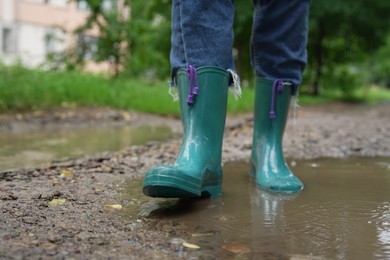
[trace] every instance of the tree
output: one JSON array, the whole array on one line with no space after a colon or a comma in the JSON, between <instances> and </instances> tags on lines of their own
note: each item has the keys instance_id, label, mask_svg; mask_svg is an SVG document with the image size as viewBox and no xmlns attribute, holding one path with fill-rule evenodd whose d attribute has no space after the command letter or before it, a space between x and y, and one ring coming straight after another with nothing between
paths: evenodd
<instances>
[{"instance_id":1,"label":"tree","mask_svg":"<svg viewBox=\"0 0 390 260\"><path fill-rule=\"evenodd\" d=\"M251 81L253 80L253 74L251 65L250 60L250 39L252 30L253 12L253 5L248 1L235 1L235 7L236 11L234 25L235 38L234 47L235 50L234 54L236 69L241 78L242 81L246 80Z\"/></svg>"},{"instance_id":2,"label":"tree","mask_svg":"<svg viewBox=\"0 0 390 260\"><path fill-rule=\"evenodd\" d=\"M373 61L369 64L372 65L371 71L372 69L372 80L377 83L382 84L389 88L390 88L390 34L389 32L386 38L386 44L383 45L378 49L373 57Z\"/></svg>"},{"instance_id":3,"label":"tree","mask_svg":"<svg viewBox=\"0 0 390 260\"><path fill-rule=\"evenodd\" d=\"M375 52L384 42L390 27L390 21L387 16L390 9L390 1L386 0L369 1L365 0L317 0L312 2L309 20L309 33L308 52L309 56L307 74L308 82L313 88L312 93L316 95L320 94L320 86L323 79L342 77L349 71L348 67L373 59ZM168 0L134 1L130 0L112 1L111 2L122 2L128 11L128 15L124 15L122 8L104 8L104 1L98 0L82 0L87 3L91 11L86 24L79 28L77 33L85 33L93 27L98 28L100 35L97 41L98 49L94 55L94 59L98 61L108 60L112 62L115 75L121 71L130 76L140 76L154 78L166 77L169 73L170 27L170 13L171 7ZM253 5L248 1L236 1L235 32L234 52L236 67L241 78L249 80L253 78L250 63L250 38L252 22ZM86 50L80 50L79 54L84 55Z\"/></svg>"},{"instance_id":4,"label":"tree","mask_svg":"<svg viewBox=\"0 0 390 260\"><path fill-rule=\"evenodd\" d=\"M125 1L122 2L122 6L118 6L118 1L83 0L87 5L90 12L85 24L77 28L75 32L78 36L79 45L78 50L78 54L81 58L85 56L91 46L91 42L87 42L86 39L89 39L85 35L96 26L99 32L96 43L97 47L93 52L93 59L96 61L109 61L112 66L112 74L116 77L123 67L125 62L128 59L129 53L127 48L128 34L127 26L128 28L128 3Z\"/></svg>"},{"instance_id":5,"label":"tree","mask_svg":"<svg viewBox=\"0 0 390 260\"><path fill-rule=\"evenodd\" d=\"M366 0L346 0L342 1L334 0L317 0L312 2L310 13L310 25L308 49L309 55L309 64L312 74L313 94L318 95L320 91L320 82L324 72L324 67L331 68L343 63L362 61L368 58L369 54L373 52L383 43L390 24L388 17L388 10L390 10L390 2L387 0L370 1ZM328 69L328 76L332 73L333 69Z\"/></svg>"},{"instance_id":6,"label":"tree","mask_svg":"<svg viewBox=\"0 0 390 260\"><path fill-rule=\"evenodd\" d=\"M128 28L128 38L129 48L131 52L130 58L126 64L126 73L132 76L142 76L150 78L156 77L163 78L168 77L170 69L169 62L170 40L170 16L171 8L170 1L166 0L140 1L128 1L131 8L131 13L130 22Z\"/></svg>"},{"instance_id":7,"label":"tree","mask_svg":"<svg viewBox=\"0 0 390 260\"><path fill-rule=\"evenodd\" d=\"M90 11L86 23L78 28L75 33L79 35L85 34L93 28L97 28L99 32L99 36L97 40L97 48L93 56L94 61L109 61L113 67L113 74L116 75L122 71L131 76L137 76L142 75L150 77L159 77L169 75L169 62L170 34L170 5L168 5L168 0L138 1L125 0L119 1L83 0ZM85 44L84 48L80 48L79 55L84 57L88 50L89 44ZM109 1L112 5L106 5Z\"/></svg>"}]
</instances>

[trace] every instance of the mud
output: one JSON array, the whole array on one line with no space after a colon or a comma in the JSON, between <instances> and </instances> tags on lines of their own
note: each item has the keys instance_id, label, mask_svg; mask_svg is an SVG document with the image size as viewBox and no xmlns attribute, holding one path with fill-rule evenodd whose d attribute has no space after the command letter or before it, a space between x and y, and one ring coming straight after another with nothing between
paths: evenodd
<instances>
[{"instance_id":1,"label":"mud","mask_svg":"<svg viewBox=\"0 0 390 260\"><path fill-rule=\"evenodd\" d=\"M184 253L195 249L186 248L183 252L178 252L171 240L177 238L187 241L193 240L193 234L209 234L214 230L204 230L199 226L168 220L162 221L137 215L132 216L120 214L120 205L145 203L149 199L129 189L127 193L134 194L133 198L125 201L119 194L123 192L123 182L138 182L148 168L157 163L172 163L180 146L180 123L177 119L136 114L131 112L74 108L57 111L15 115L1 115L0 131L22 131L51 127L82 127L86 125L114 124L165 125L172 127L176 137L165 142L150 142L143 145L129 147L121 151L52 162L34 168L0 172L0 259L169 259L190 256ZM284 143L285 155L291 159L302 159L328 157L340 158L351 156L390 156L390 104L372 107L341 104L321 107L300 109L294 126L291 119L287 127ZM252 115L228 116L223 149L224 162L240 160L247 161L250 153L253 121ZM237 254L222 249L214 258L236 258ZM263 259L284 259L289 257L277 253L265 255ZM210 200L204 200L199 207L208 207ZM199 240L207 247L207 236Z\"/></svg>"}]
</instances>

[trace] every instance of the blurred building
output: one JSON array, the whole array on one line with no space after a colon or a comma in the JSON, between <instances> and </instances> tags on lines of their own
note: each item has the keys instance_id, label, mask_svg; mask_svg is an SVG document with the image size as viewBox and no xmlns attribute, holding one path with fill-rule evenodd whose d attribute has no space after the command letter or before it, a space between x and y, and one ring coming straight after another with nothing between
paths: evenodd
<instances>
[{"instance_id":1,"label":"blurred building","mask_svg":"<svg viewBox=\"0 0 390 260\"><path fill-rule=\"evenodd\" d=\"M75 35L70 33L75 29L84 23L89 13L88 6L84 0L0 0L0 60L5 63L9 64L19 60L27 66L34 67L40 65L45 61L48 54L53 53L59 53L71 48L75 48L81 44L88 45L88 51L85 56L87 60L91 57L96 46L96 41L98 34L97 30L92 30L86 35ZM98 71L107 70L108 64L97 64L90 61L87 65L86 69L92 71ZM115 0L102 0L105 8L112 8Z\"/></svg>"}]
</instances>

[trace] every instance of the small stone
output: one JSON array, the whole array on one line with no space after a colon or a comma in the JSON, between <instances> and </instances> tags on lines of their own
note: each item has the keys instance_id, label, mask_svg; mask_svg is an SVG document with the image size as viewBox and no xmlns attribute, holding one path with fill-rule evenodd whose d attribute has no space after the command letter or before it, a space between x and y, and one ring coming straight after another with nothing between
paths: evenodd
<instances>
[{"instance_id":1,"label":"small stone","mask_svg":"<svg viewBox=\"0 0 390 260\"><path fill-rule=\"evenodd\" d=\"M183 239L179 238L174 238L170 240L171 247L175 252L180 251L182 248L183 243L186 242Z\"/></svg>"},{"instance_id":2,"label":"small stone","mask_svg":"<svg viewBox=\"0 0 390 260\"><path fill-rule=\"evenodd\" d=\"M96 238L97 237L94 233L90 232L83 231L76 235L76 239L79 241L83 241L88 240L92 238Z\"/></svg>"},{"instance_id":3,"label":"small stone","mask_svg":"<svg viewBox=\"0 0 390 260\"><path fill-rule=\"evenodd\" d=\"M0 233L0 239L3 240L7 240L18 237L19 235L19 233L13 232L3 232L5 233Z\"/></svg>"},{"instance_id":4,"label":"small stone","mask_svg":"<svg viewBox=\"0 0 390 260\"><path fill-rule=\"evenodd\" d=\"M37 219L33 217L25 217L23 220L24 223L29 224L34 224L38 223L38 219Z\"/></svg>"},{"instance_id":5,"label":"small stone","mask_svg":"<svg viewBox=\"0 0 390 260\"><path fill-rule=\"evenodd\" d=\"M92 241L93 244L98 245L104 245L109 244L109 241L107 239L100 237L96 237L98 238L93 238Z\"/></svg>"},{"instance_id":6,"label":"small stone","mask_svg":"<svg viewBox=\"0 0 390 260\"><path fill-rule=\"evenodd\" d=\"M142 226L138 223L132 223L125 226L131 231L134 231L140 228Z\"/></svg>"},{"instance_id":7,"label":"small stone","mask_svg":"<svg viewBox=\"0 0 390 260\"><path fill-rule=\"evenodd\" d=\"M16 211L15 213L14 211L14 215L17 217L21 217L24 216L24 212L20 211Z\"/></svg>"},{"instance_id":8,"label":"small stone","mask_svg":"<svg viewBox=\"0 0 390 260\"><path fill-rule=\"evenodd\" d=\"M0 193L0 200L6 201L11 200L17 200L18 198L17 196L12 193Z\"/></svg>"}]
</instances>

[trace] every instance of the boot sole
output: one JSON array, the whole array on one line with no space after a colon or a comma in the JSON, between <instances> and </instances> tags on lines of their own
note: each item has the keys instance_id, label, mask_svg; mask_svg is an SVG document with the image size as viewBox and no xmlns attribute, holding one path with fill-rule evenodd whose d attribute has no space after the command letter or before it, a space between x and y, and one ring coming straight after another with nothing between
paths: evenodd
<instances>
[{"instance_id":1,"label":"boot sole","mask_svg":"<svg viewBox=\"0 0 390 260\"><path fill-rule=\"evenodd\" d=\"M143 188L143 193L148 196L154 197L169 198L183 198L206 197L217 197L221 195L222 191L222 186L220 182L210 182L206 185L201 185L199 180L195 180L192 178L186 180L175 178L170 175L165 176L161 175L156 178L145 178Z\"/></svg>"},{"instance_id":2,"label":"boot sole","mask_svg":"<svg viewBox=\"0 0 390 260\"><path fill-rule=\"evenodd\" d=\"M200 194L200 196L197 192L196 194L177 187L161 186L156 185L154 186L145 186L143 189L143 193L148 196L152 197L165 198L184 198L182 199L191 198L212 198L219 197L222 193L222 187L220 186L215 186L205 187Z\"/></svg>"}]
</instances>

